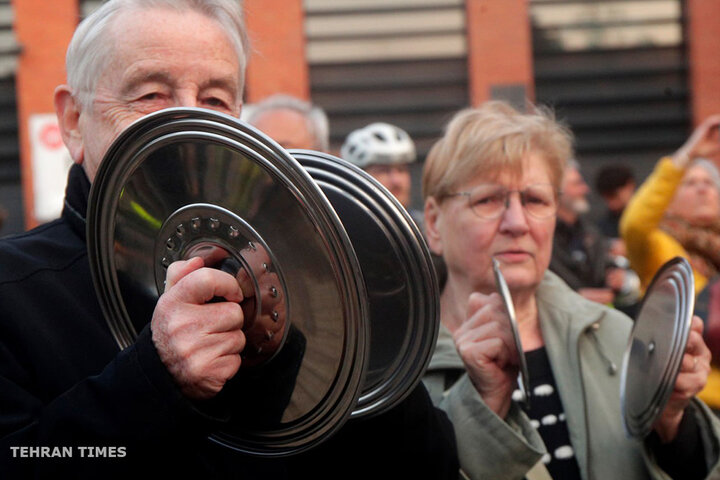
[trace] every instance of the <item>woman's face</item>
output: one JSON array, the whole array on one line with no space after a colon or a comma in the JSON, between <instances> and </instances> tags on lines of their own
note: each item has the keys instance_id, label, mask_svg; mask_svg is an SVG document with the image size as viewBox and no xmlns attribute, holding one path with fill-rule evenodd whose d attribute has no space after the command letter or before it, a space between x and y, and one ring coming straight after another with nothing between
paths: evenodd
<instances>
[{"instance_id":1,"label":"woman's face","mask_svg":"<svg viewBox=\"0 0 720 480\"><path fill-rule=\"evenodd\" d=\"M672 215L676 215L694 225L706 225L713 221L717 220L720 215L720 195L718 188L710 174L702 165L695 165L689 168L676 192L668 211Z\"/></svg>"},{"instance_id":2,"label":"woman's face","mask_svg":"<svg viewBox=\"0 0 720 480\"><path fill-rule=\"evenodd\" d=\"M495 219L480 218L471 208L466 195L448 197L439 205L430 198L426 207L426 218L429 244L434 253L442 255L447 265L449 274L462 282L467 282L470 289L488 293L496 290L492 266L492 257L499 261L501 270L511 291L516 292L535 289L540 282L550 262L555 221L555 215L540 219L528 214L521 202L519 193L510 193L508 207ZM528 186L540 184L553 184L545 160L541 155L530 153L523 160L522 170L519 175L507 172L491 178L480 176L459 186L454 192L466 192L481 184L493 183L501 185L509 190L525 190Z\"/></svg>"}]
</instances>

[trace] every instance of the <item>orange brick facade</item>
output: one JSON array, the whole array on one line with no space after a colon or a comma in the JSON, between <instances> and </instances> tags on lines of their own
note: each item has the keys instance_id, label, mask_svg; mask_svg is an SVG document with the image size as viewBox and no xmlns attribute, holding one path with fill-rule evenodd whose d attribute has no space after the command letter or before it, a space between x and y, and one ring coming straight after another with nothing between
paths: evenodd
<instances>
[{"instance_id":1,"label":"orange brick facade","mask_svg":"<svg viewBox=\"0 0 720 480\"><path fill-rule=\"evenodd\" d=\"M693 123L697 124L709 115L720 112L720 2L704 0L687 0L687 7L688 28L687 35L690 72L689 73L689 87L692 98Z\"/></svg>"},{"instance_id":2,"label":"orange brick facade","mask_svg":"<svg viewBox=\"0 0 720 480\"><path fill-rule=\"evenodd\" d=\"M251 56L248 66L246 96L247 102L255 102L274 93L284 93L308 100L310 93L308 68L305 55L304 18L302 0L245 0L246 19L251 38L252 49L255 54Z\"/></svg>"},{"instance_id":3,"label":"orange brick facade","mask_svg":"<svg viewBox=\"0 0 720 480\"><path fill-rule=\"evenodd\" d=\"M17 105L21 156L21 171L23 187L23 201L25 208L25 225L29 228L37 224L32 210L33 200L31 154L28 127L31 115L41 113L49 113L54 111L53 94L55 87L65 82L64 58L66 48L79 18L79 9L77 0L16 0L12 2L15 20L14 25L17 42L21 46L16 77Z\"/></svg>"},{"instance_id":4,"label":"orange brick facade","mask_svg":"<svg viewBox=\"0 0 720 480\"><path fill-rule=\"evenodd\" d=\"M533 81L531 31L528 9L528 0L505 0L501 2L493 0L466 0L466 14L468 53L469 88L472 105L477 105L491 98L491 90L493 86L508 85L521 85L525 87L525 97L530 100L534 99Z\"/></svg>"}]
</instances>

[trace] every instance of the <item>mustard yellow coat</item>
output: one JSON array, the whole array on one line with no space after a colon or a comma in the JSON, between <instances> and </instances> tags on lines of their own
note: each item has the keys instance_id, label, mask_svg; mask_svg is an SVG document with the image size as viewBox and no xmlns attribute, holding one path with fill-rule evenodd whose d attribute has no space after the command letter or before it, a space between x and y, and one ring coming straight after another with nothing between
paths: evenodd
<instances>
[{"instance_id":1,"label":"mustard yellow coat","mask_svg":"<svg viewBox=\"0 0 720 480\"><path fill-rule=\"evenodd\" d=\"M643 291L647 288L656 272L664 263L677 256L689 259L689 255L679 242L658 227L686 171L676 167L670 158L666 157L660 160L651 174L639 188L627 206L620 220L620 233L627 246L627 255L632 268L640 278ZM713 409L720 409L720 370L713 367L704 390L698 396ZM693 269L696 293L700 292L707 284L708 278Z\"/></svg>"}]
</instances>

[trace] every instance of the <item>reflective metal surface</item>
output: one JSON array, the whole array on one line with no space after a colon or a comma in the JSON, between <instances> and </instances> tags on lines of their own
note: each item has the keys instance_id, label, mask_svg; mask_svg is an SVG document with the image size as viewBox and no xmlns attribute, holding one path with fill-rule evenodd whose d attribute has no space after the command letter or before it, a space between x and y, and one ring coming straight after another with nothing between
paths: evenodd
<instances>
[{"instance_id":1,"label":"reflective metal surface","mask_svg":"<svg viewBox=\"0 0 720 480\"><path fill-rule=\"evenodd\" d=\"M439 325L439 295L435 271L422 234L400 203L383 186L367 173L346 161L328 154L304 150L289 150L316 181L332 204L348 232L362 269L368 295L370 328L369 365L358 404L352 415L358 417L380 413L392 407L405 398L421 379L435 347Z\"/></svg>"},{"instance_id":2,"label":"reflective metal surface","mask_svg":"<svg viewBox=\"0 0 720 480\"><path fill-rule=\"evenodd\" d=\"M522 345L512 298L509 289L500 269L499 262L493 257L493 270L498 291L502 298L507 312L518 356L518 367L519 369L517 382L519 390L522 394L522 402L529 406L530 399L529 376L526 357Z\"/></svg>"},{"instance_id":3,"label":"reflective metal surface","mask_svg":"<svg viewBox=\"0 0 720 480\"><path fill-rule=\"evenodd\" d=\"M102 309L121 349L130 345L148 322L163 286L167 266L173 261L201 255L207 266L226 270L237 278L247 298L242 304L246 319L245 332L248 342L239 374L226 385L217 401L233 413L230 422L210 438L227 447L261 455L286 455L312 447L334 433L352 413L366 384L368 323L367 296L361 268L345 228L320 188L296 160L266 136L232 117L199 109L168 109L148 116L131 125L112 145L102 163L91 190L88 214L88 244L91 269Z\"/></svg>"},{"instance_id":4,"label":"reflective metal surface","mask_svg":"<svg viewBox=\"0 0 720 480\"><path fill-rule=\"evenodd\" d=\"M668 262L658 271L645 295L642 306L634 325L624 357L621 375L621 404L625 431L630 436L642 439L649 434L655 421L662 412L673 390L687 343L694 307L694 280L691 267L685 259L677 257Z\"/></svg>"}]
</instances>

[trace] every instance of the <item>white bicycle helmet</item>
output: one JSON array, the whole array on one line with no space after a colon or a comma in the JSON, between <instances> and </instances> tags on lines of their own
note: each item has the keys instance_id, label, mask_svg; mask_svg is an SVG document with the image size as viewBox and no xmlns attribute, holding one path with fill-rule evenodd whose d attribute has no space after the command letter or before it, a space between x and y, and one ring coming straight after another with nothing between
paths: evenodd
<instances>
[{"instance_id":1,"label":"white bicycle helmet","mask_svg":"<svg viewBox=\"0 0 720 480\"><path fill-rule=\"evenodd\" d=\"M341 149L341 157L346 160L363 169L371 165L389 165L413 163L416 159L416 152L414 143L408 134L402 129L390 124L380 122L370 124L352 132L348 135Z\"/></svg>"}]
</instances>

